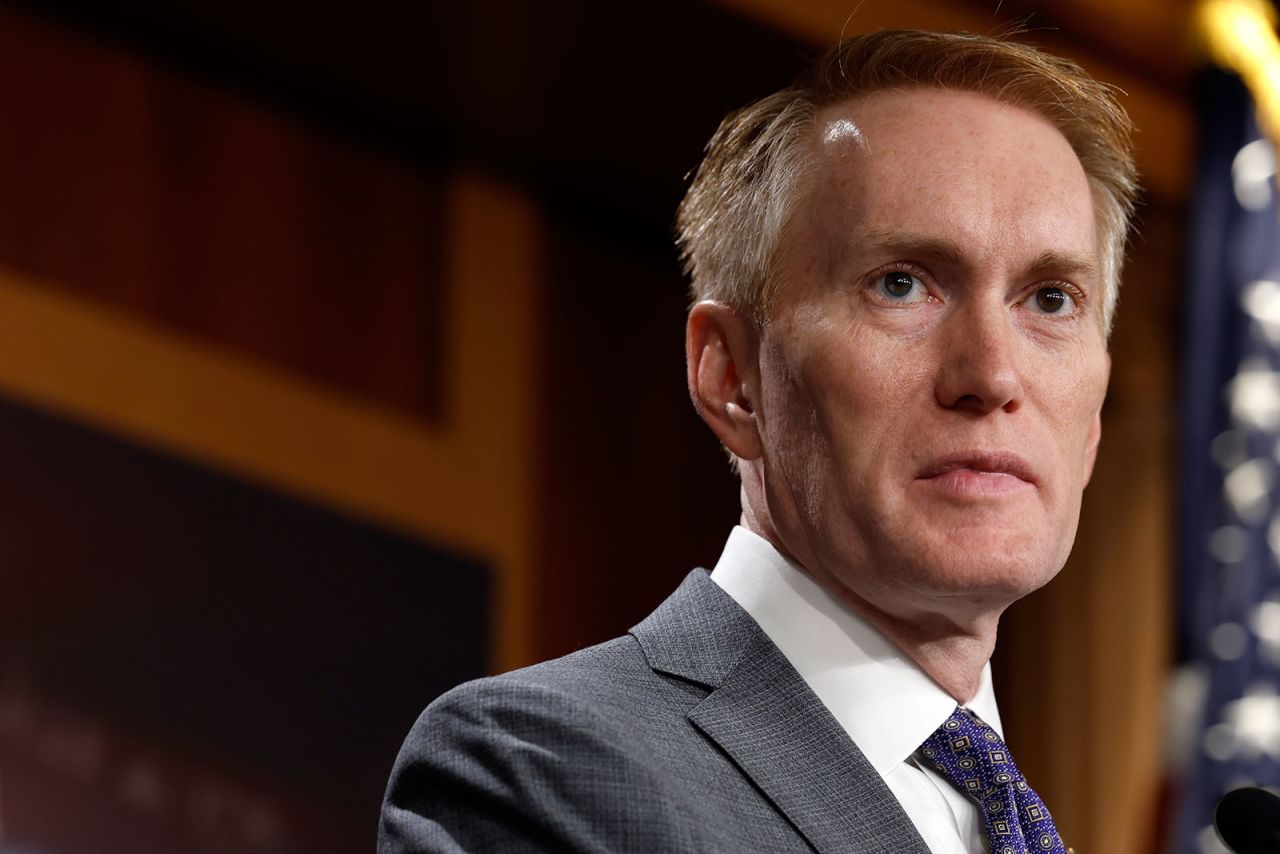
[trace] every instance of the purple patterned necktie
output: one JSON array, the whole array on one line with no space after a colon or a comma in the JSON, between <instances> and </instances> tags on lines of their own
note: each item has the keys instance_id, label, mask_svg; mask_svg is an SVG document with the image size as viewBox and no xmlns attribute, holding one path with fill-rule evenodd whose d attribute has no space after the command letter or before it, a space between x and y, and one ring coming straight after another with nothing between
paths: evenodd
<instances>
[{"instance_id":1,"label":"purple patterned necktie","mask_svg":"<svg viewBox=\"0 0 1280 854\"><path fill-rule=\"evenodd\" d=\"M943 777L978 804L983 813L991 854L1067 854L1049 813L1039 797L1029 786L1013 762L1007 747L994 731L969 710L960 707L922 744L921 753Z\"/></svg>"}]
</instances>

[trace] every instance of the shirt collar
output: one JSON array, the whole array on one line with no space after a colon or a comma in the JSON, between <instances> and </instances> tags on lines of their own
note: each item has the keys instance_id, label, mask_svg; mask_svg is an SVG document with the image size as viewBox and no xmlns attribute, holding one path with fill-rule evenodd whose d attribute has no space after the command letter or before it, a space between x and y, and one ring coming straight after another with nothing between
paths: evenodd
<instances>
[{"instance_id":1,"label":"shirt collar","mask_svg":"<svg viewBox=\"0 0 1280 854\"><path fill-rule=\"evenodd\" d=\"M881 776L906 759L954 712L957 702L896 646L817 583L803 569L780 554L770 542L741 526L733 528L711 578L751 615L808 684ZM988 664L983 667L978 693L965 705L1003 736Z\"/></svg>"}]
</instances>

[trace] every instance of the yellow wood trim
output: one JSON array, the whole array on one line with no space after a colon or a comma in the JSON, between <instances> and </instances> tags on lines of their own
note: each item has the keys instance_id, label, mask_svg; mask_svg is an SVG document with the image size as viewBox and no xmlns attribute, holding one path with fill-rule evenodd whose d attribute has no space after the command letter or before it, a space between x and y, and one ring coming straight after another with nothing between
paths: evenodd
<instances>
[{"instance_id":1,"label":"yellow wood trim","mask_svg":"<svg viewBox=\"0 0 1280 854\"><path fill-rule=\"evenodd\" d=\"M530 627L528 587L532 563L532 473L535 454L536 322L539 239L537 211L516 192L468 174L455 181L449 196L448 318L447 386L454 392L442 426L432 426L139 319L0 269L0 391L18 400L86 422L119 435L357 515L485 562L493 572L494 611L491 663L498 670L525 662Z\"/></svg>"},{"instance_id":2,"label":"yellow wood trim","mask_svg":"<svg viewBox=\"0 0 1280 854\"><path fill-rule=\"evenodd\" d=\"M465 511L491 550L495 582L491 641L493 666L497 671L531 663L532 636L535 630L531 589L535 567L537 483L540 415L542 274L544 237L539 213L528 198L502 186L473 176L457 183L450 211L449 299L453 300L449 350L453 355L447 411L454 424L462 470L454 470L450 488L437 493L437 500L465 495Z\"/></svg>"},{"instance_id":3,"label":"yellow wood trim","mask_svg":"<svg viewBox=\"0 0 1280 854\"><path fill-rule=\"evenodd\" d=\"M1273 140L1280 139L1280 40L1275 32L1276 14L1274 7L1266 0L1202 0L1195 9L1194 20L1195 33L1215 63L1238 74L1245 82L1257 107L1259 116L1268 136Z\"/></svg>"}]
</instances>

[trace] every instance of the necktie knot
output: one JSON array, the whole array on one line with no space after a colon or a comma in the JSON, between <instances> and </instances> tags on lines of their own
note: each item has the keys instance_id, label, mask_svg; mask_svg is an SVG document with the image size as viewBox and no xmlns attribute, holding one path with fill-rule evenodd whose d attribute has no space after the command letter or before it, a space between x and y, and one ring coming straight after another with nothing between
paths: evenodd
<instances>
[{"instance_id":1,"label":"necktie knot","mask_svg":"<svg viewBox=\"0 0 1280 854\"><path fill-rule=\"evenodd\" d=\"M968 792L985 791L995 786L1026 782L1011 757L1007 747L994 730L970 711L960 707L923 745L922 754L936 766L940 764L953 767L963 781L961 789ZM946 773L946 768L939 768L949 780L951 775Z\"/></svg>"},{"instance_id":2,"label":"necktie knot","mask_svg":"<svg viewBox=\"0 0 1280 854\"><path fill-rule=\"evenodd\" d=\"M1047 809L1019 771L1006 745L994 730L969 710L959 707L922 745L920 752L945 779L976 803L982 811L992 852L999 854L1030 854L1037 852L1064 854L1065 850Z\"/></svg>"}]
</instances>

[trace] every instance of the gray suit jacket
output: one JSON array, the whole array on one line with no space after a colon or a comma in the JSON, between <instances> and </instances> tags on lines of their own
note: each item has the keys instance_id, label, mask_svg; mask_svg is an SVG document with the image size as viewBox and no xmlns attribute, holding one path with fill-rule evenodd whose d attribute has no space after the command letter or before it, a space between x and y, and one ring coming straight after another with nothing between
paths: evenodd
<instances>
[{"instance_id":1,"label":"gray suit jacket","mask_svg":"<svg viewBox=\"0 0 1280 854\"><path fill-rule=\"evenodd\" d=\"M734 852L799 851L928 854L928 849L887 787L816 696L758 625L701 570L691 573L673 595L626 636L545 664L460 686L431 704L412 728L394 768L383 807L379 838L379 853L488 851L625 852Z\"/></svg>"}]
</instances>

